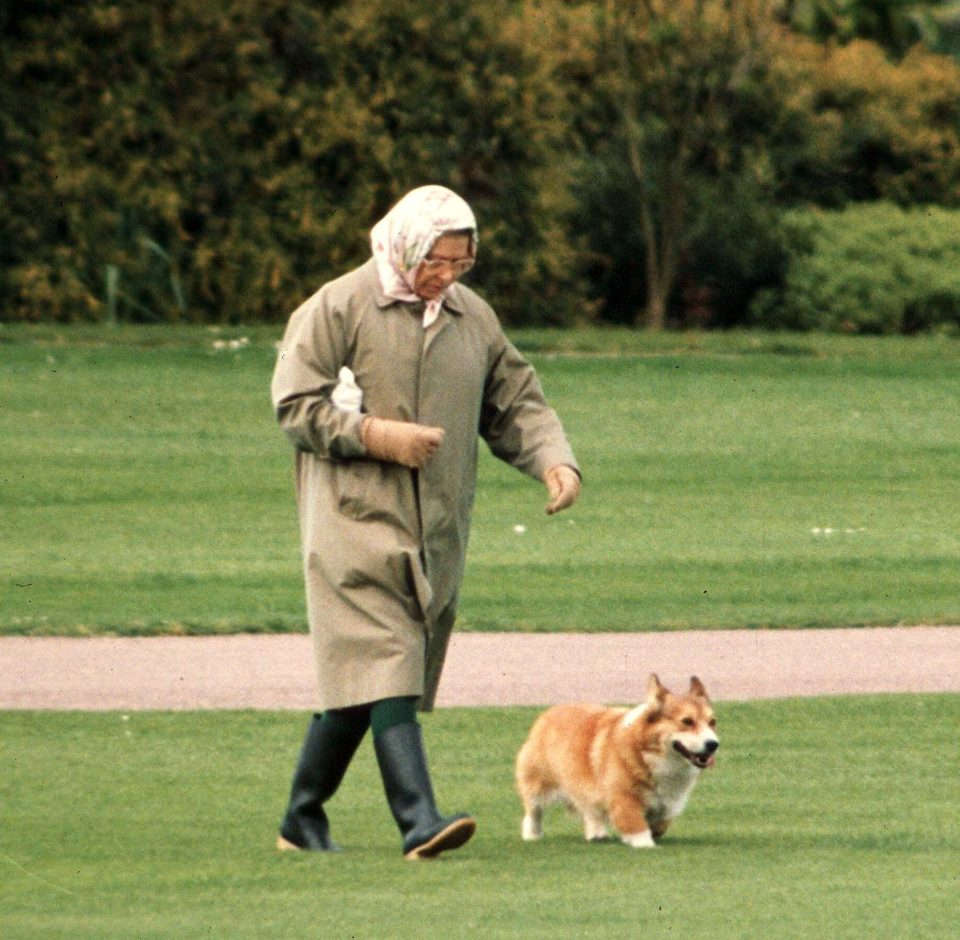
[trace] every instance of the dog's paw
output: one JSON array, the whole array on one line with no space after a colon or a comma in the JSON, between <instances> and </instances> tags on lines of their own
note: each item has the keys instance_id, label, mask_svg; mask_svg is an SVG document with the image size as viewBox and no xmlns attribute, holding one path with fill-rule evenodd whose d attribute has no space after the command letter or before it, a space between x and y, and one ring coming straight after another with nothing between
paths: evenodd
<instances>
[{"instance_id":1,"label":"dog's paw","mask_svg":"<svg viewBox=\"0 0 960 940\"><path fill-rule=\"evenodd\" d=\"M523 820L521 833L523 841L537 841L541 839L543 835L542 825L539 821L526 815Z\"/></svg>"},{"instance_id":2,"label":"dog's paw","mask_svg":"<svg viewBox=\"0 0 960 940\"><path fill-rule=\"evenodd\" d=\"M585 820L584 827L584 837L587 842L601 842L609 839L609 833L605 825L591 820Z\"/></svg>"},{"instance_id":3,"label":"dog's paw","mask_svg":"<svg viewBox=\"0 0 960 940\"><path fill-rule=\"evenodd\" d=\"M633 848L655 848L656 846L651 831L647 829L641 832L629 834L621 834L622 841L627 845Z\"/></svg>"}]
</instances>

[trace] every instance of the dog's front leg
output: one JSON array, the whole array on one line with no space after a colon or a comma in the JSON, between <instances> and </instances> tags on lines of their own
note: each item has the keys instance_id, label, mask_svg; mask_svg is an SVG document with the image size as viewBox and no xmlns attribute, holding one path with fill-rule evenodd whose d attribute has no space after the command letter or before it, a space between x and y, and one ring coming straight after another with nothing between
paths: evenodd
<instances>
[{"instance_id":1,"label":"dog's front leg","mask_svg":"<svg viewBox=\"0 0 960 940\"><path fill-rule=\"evenodd\" d=\"M610 821L620 834L621 840L627 845L634 848L650 848L655 847L653 835L646 820L643 806L636 798L622 796L611 803L609 814Z\"/></svg>"},{"instance_id":2,"label":"dog's front leg","mask_svg":"<svg viewBox=\"0 0 960 940\"><path fill-rule=\"evenodd\" d=\"M586 841L590 842L607 840L609 834L605 823L604 814L592 806L582 810L582 816L584 827L584 836Z\"/></svg>"},{"instance_id":3,"label":"dog's front leg","mask_svg":"<svg viewBox=\"0 0 960 940\"><path fill-rule=\"evenodd\" d=\"M627 845L633 848L652 848L657 847L650 829L643 830L645 831L629 834L623 833L621 836L622 841Z\"/></svg>"}]
</instances>

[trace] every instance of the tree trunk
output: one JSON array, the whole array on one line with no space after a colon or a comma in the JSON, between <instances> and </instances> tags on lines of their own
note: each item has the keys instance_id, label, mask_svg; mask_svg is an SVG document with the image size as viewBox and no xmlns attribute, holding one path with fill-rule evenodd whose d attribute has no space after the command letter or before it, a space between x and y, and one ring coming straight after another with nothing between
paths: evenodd
<instances>
[{"instance_id":1,"label":"tree trunk","mask_svg":"<svg viewBox=\"0 0 960 940\"><path fill-rule=\"evenodd\" d=\"M665 220L658 226L651 200L641 197L641 217L644 236L646 263L646 310L637 317L637 325L654 332L663 330L666 323L668 303L677 270L677 238L670 223L673 218L673 205L665 214Z\"/></svg>"},{"instance_id":2,"label":"tree trunk","mask_svg":"<svg viewBox=\"0 0 960 940\"><path fill-rule=\"evenodd\" d=\"M667 310L667 297L662 285L650 283L647 290L646 329L652 332L658 332L663 330L665 326Z\"/></svg>"}]
</instances>

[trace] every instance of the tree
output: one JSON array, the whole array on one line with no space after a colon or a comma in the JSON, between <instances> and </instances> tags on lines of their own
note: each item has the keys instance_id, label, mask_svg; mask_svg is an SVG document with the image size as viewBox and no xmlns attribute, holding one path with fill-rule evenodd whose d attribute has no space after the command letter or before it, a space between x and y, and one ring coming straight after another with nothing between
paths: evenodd
<instances>
[{"instance_id":1,"label":"tree","mask_svg":"<svg viewBox=\"0 0 960 940\"><path fill-rule=\"evenodd\" d=\"M725 184L745 174L763 177L763 162L759 147L775 114L770 85L766 83L776 37L770 2L758 0L606 0L600 21L601 61L610 64L602 80L617 131L636 190L643 243L647 304L643 319L648 329L659 330L665 325L669 304L686 251L698 236L699 208L708 200L717 199Z\"/></svg>"}]
</instances>

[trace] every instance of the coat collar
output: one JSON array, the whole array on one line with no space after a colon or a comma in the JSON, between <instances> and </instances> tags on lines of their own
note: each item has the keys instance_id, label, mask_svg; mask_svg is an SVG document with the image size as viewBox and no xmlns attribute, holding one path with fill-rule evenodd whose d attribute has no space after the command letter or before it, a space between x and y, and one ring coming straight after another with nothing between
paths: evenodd
<instances>
[{"instance_id":1,"label":"coat collar","mask_svg":"<svg viewBox=\"0 0 960 940\"><path fill-rule=\"evenodd\" d=\"M376 261L371 258L363 267L364 272L370 283L377 306L382 309L397 304L401 304L405 302L387 296L383 289L377 272ZM466 309L466 301L463 294L463 290L459 284L453 284L444 300L443 311L462 316Z\"/></svg>"}]
</instances>

